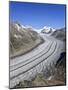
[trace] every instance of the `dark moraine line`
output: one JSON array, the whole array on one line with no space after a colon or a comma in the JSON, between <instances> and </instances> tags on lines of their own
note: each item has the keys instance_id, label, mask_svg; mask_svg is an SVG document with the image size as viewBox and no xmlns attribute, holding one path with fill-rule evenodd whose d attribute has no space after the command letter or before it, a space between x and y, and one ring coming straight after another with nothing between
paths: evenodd
<instances>
[{"instance_id":1,"label":"dark moraine line","mask_svg":"<svg viewBox=\"0 0 68 90\"><path fill-rule=\"evenodd\" d=\"M48 50L47 51L46 53L45 51L45 53L40 55L40 56L36 58L31 61L30 61L27 63L16 68L12 70L9 71L11 72L20 68L34 61L42 56L48 52L50 49L53 43L52 42ZM38 55L33 56L35 57L36 56ZM44 51L40 52L41 53ZM31 59L34 57L31 58L29 58ZM21 63L22 63L22 62L21 61ZM28 60L29 60L29 59L28 59Z\"/></svg>"},{"instance_id":2,"label":"dark moraine line","mask_svg":"<svg viewBox=\"0 0 68 90\"><path fill-rule=\"evenodd\" d=\"M19 76L20 75L25 73L35 67L46 59L52 55L55 51L57 46L57 41L55 47L55 48L53 52L47 57L35 65L27 70L16 75L10 78L10 80L11 80Z\"/></svg>"}]
</instances>

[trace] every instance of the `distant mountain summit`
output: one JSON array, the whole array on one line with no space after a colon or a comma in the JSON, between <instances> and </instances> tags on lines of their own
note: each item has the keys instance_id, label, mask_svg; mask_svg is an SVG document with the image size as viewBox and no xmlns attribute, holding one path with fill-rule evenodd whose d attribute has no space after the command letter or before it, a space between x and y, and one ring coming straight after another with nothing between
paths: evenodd
<instances>
[{"instance_id":1,"label":"distant mountain summit","mask_svg":"<svg viewBox=\"0 0 68 90\"><path fill-rule=\"evenodd\" d=\"M41 29L41 33L50 34L56 30L50 27L45 26Z\"/></svg>"}]
</instances>

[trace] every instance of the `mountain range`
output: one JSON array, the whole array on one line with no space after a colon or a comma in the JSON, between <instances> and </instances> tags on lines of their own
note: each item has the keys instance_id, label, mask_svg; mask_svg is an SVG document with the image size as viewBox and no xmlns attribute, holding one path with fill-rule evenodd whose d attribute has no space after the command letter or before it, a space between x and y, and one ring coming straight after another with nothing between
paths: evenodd
<instances>
[{"instance_id":1,"label":"mountain range","mask_svg":"<svg viewBox=\"0 0 68 90\"><path fill-rule=\"evenodd\" d=\"M41 37L39 33L45 34L46 35L51 36L60 40L65 41L66 39L65 40L65 35L66 33L65 28L57 29L56 29L49 27L45 26L41 29L38 29L38 30L34 28L31 26L25 26L18 23L10 22L10 31L9 29L10 33L10 57L16 56L20 54L24 54L29 51L36 47L40 44L44 42L43 38Z\"/></svg>"}]
</instances>

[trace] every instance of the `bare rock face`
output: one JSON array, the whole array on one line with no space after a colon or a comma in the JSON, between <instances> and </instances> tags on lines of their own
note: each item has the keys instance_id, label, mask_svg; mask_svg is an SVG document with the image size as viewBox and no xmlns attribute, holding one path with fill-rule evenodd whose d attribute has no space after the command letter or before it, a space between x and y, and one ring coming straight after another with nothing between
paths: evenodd
<instances>
[{"instance_id":1,"label":"bare rock face","mask_svg":"<svg viewBox=\"0 0 68 90\"><path fill-rule=\"evenodd\" d=\"M27 52L35 47L40 44L43 40L42 39L37 32L32 30L32 29L24 27L23 25L23 28L20 24L16 23L10 23L10 57L15 56L21 54L23 54Z\"/></svg>"}]
</instances>

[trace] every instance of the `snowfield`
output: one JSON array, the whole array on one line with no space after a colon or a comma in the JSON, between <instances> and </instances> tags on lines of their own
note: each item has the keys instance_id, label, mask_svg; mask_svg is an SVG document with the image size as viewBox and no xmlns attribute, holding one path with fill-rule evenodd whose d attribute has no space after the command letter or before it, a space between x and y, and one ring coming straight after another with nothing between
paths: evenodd
<instances>
[{"instance_id":1,"label":"snowfield","mask_svg":"<svg viewBox=\"0 0 68 90\"><path fill-rule=\"evenodd\" d=\"M63 41L58 40L55 38L51 36L47 36L46 34L41 34L40 32L41 37L46 41L42 44L41 44L37 47L28 53L27 53L24 55L17 57L16 57L12 59L10 59L10 88L12 88L22 80L29 80L35 76L36 75L38 74L36 73L41 73L43 68L46 69L47 65L48 67L49 65L54 63L54 65L59 58L62 51L63 53L64 51L64 46L65 48Z\"/></svg>"}]
</instances>

